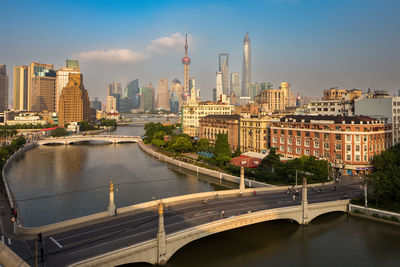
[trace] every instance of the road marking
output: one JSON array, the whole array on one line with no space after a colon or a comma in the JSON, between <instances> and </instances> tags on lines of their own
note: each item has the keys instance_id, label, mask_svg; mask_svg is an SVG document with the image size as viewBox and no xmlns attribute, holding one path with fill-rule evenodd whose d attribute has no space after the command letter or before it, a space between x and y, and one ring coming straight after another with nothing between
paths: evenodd
<instances>
[{"instance_id":1,"label":"road marking","mask_svg":"<svg viewBox=\"0 0 400 267\"><path fill-rule=\"evenodd\" d=\"M49 239L55 243L59 248L62 248L62 245L58 242L52 237L49 237Z\"/></svg>"}]
</instances>

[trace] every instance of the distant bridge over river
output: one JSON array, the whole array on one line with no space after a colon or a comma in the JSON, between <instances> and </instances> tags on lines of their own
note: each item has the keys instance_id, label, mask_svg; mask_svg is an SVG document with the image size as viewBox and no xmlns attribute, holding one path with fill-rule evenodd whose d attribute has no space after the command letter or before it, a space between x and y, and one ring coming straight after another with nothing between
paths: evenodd
<instances>
[{"instance_id":1,"label":"distant bridge over river","mask_svg":"<svg viewBox=\"0 0 400 267\"><path fill-rule=\"evenodd\" d=\"M70 144L81 142L96 141L116 144L119 143L136 143L140 141L142 137L138 136L106 135L75 135L71 136L55 138L48 138L37 141L36 144L40 145L59 144L69 145Z\"/></svg>"}]
</instances>

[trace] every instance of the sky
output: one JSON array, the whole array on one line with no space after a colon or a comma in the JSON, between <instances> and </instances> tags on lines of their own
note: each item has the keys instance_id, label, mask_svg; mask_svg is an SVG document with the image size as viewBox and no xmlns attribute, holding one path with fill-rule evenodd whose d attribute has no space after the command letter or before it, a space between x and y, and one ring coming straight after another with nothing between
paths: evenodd
<instances>
[{"instance_id":1,"label":"sky","mask_svg":"<svg viewBox=\"0 0 400 267\"><path fill-rule=\"evenodd\" d=\"M181 60L184 55L184 36L186 29L189 37L190 77L195 77L203 99L211 99L218 69L218 53L229 53L229 72L239 72L241 78L243 55L243 38L248 30L251 42L252 82L271 82L276 89L282 81L290 82L295 93L308 96L322 97L322 90L332 87L388 90L392 95L400 90L400 15L400 0L237 0L163 1L145 0L117 1L89 0L81 1L69 0L13 1L1 0L0 43L0 64L6 64L10 80L9 102L12 101L13 65L26 65L33 61L50 64L60 67L64 66L66 58L79 59L86 89L91 99L95 97L105 100L107 84L116 81L122 83L123 89L129 80L139 79L139 85L144 86L151 82L157 88L159 78L178 79L183 83L183 67Z\"/></svg>"}]
</instances>

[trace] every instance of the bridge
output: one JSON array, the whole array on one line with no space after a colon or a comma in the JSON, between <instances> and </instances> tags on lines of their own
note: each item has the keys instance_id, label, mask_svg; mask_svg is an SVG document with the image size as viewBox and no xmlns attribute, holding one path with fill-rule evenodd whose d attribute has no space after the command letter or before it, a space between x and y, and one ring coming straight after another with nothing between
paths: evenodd
<instances>
[{"instance_id":1,"label":"bridge","mask_svg":"<svg viewBox=\"0 0 400 267\"><path fill-rule=\"evenodd\" d=\"M138 136L113 135L72 135L72 136L53 138L48 138L37 141L36 144L41 145L58 144L62 144L67 145L80 142L94 141L110 143L116 144L119 143L136 143L140 141L142 137Z\"/></svg>"},{"instance_id":2,"label":"bridge","mask_svg":"<svg viewBox=\"0 0 400 267\"><path fill-rule=\"evenodd\" d=\"M356 197L360 192L360 185L354 182L340 184L335 191L331 191L331 185L319 186L321 192L313 187L308 188L305 181L294 199L292 195L286 193L287 188L279 187L238 189L200 193L161 199L122 208L115 208L113 186L110 187L110 202L108 210L101 213L37 228L30 228L18 227L19 235L25 239L25 245L32 250L18 253L20 257L30 264L34 264L34 252L36 235L42 232L47 266L116 266L130 263L141 262L164 265L181 247L195 240L217 233L253 224L274 220L289 220L300 225L306 225L315 218L326 213L348 211L349 198Z\"/></svg>"}]
</instances>

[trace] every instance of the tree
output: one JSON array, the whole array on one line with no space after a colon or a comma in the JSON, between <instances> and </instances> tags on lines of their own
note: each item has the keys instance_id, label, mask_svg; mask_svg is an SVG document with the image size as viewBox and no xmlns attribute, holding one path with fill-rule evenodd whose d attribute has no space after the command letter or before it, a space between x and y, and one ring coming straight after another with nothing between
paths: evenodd
<instances>
[{"instance_id":1,"label":"tree","mask_svg":"<svg viewBox=\"0 0 400 267\"><path fill-rule=\"evenodd\" d=\"M180 152L182 153L189 152L191 149L192 151L192 146L191 141L184 137L178 137L174 143L173 143L171 148L176 152Z\"/></svg>"},{"instance_id":2,"label":"tree","mask_svg":"<svg viewBox=\"0 0 400 267\"><path fill-rule=\"evenodd\" d=\"M57 128L53 130L52 129L51 136L54 137L59 137L68 135L68 133L65 128L58 127L60 128Z\"/></svg>"},{"instance_id":3,"label":"tree","mask_svg":"<svg viewBox=\"0 0 400 267\"><path fill-rule=\"evenodd\" d=\"M90 122L84 121L82 121L78 123L80 127L80 130L83 131L88 131L96 129L94 127L94 126L89 123Z\"/></svg>"},{"instance_id":4,"label":"tree","mask_svg":"<svg viewBox=\"0 0 400 267\"><path fill-rule=\"evenodd\" d=\"M204 138L200 138L197 142L197 151L199 152L204 151L208 151L210 146L210 143L208 139Z\"/></svg>"},{"instance_id":5,"label":"tree","mask_svg":"<svg viewBox=\"0 0 400 267\"><path fill-rule=\"evenodd\" d=\"M214 147L215 148L214 151L215 156L222 155L228 155L230 158L231 154L231 151L229 143L227 134L218 134L217 137Z\"/></svg>"},{"instance_id":6,"label":"tree","mask_svg":"<svg viewBox=\"0 0 400 267\"><path fill-rule=\"evenodd\" d=\"M220 155L215 156L215 160L216 160L218 165L221 166L225 165L225 164L231 160L231 159L230 155L222 154L218 154Z\"/></svg>"},{"instance_id":7,"label":"tree","mask_svg":"<svg viewBox=\"0 0 400 267\"><path fill-rule=\"evenodd\" d=\"M166 142L162 140L154 138L153 139L151 143L155 146L158 147L164 147L166 144Z\"/></svg>"},{"instance_id":8,"label":"tree","mask_svg":"<svg viewBox=\"0 0 400 267\"><path fill-rule=\"evenodd\" d=\"M160 131L156 133L153 135L153 140L155 139L164 140L164 136L167 134L163 131Z\"/></svg>"},{"instance_id":9,"label":"tree","mask_svg":"<svg viewBox=\"0 0 400 267\"><path fill-rule=\"evenodd\" d=\"M260 166L269 170L273 170L278 167L278 166L280 163L280 158L279 154L276 154L276 148L272 147L271 146L269 154L265 157L263 159L261 162Z\"/></svg>"}]
</instances>

